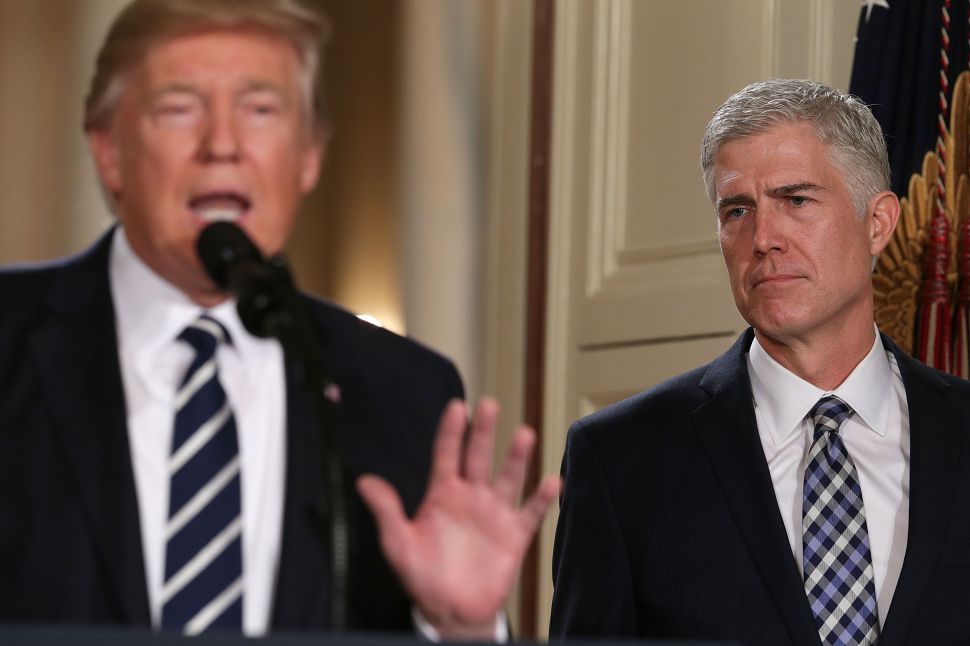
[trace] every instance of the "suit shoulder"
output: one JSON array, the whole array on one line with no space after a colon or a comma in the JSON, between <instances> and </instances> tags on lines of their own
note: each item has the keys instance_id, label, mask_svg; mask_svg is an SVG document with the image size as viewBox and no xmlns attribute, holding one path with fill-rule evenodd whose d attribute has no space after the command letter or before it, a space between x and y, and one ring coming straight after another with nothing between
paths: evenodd
<instances>
[{"instance_id":1,"label":"suit shoulder","mask_svg":"<svg viewBox=\"0 0 970 646\"><path fill-rule=\"evenodd\" d=\"M622 445L624 437L633 434L641 438L643 433L671 427L687 421L692 413L710 397L699 385L711 364L707 364L666 380L652 387L582 418L573 424L569 432L570 437L582 435L586 441Z\"/></svg>"},{"instance_id":2,"label":"suit shoulder","mask_svg":"<svg viewBox=\"0 0 970 646\"><path fill-rule=\"evenodd\" d=\"M747 328L725 352L708 363L664 381L648 389L576 421L570 429L570 440L575 436L582 436L588 441L622 444L624 439L632 437L642 438L644 433L652 433L654 439L681 437L685 434L676 432L691 424L693 413L724 390L749 382L745 357L754 335L752 328Z\"/></svg>"},{"instance_id":3,"label":"suit shoulder","mask_svg":"<svg viewBox=\"0 0 970 646\"><path fill-rule=\"evenodd\" d=\"M930 366L907 354L893 344L887 344L902 379L908 390L915 383L925 384L955 400L961 407L970 408L970 381L942 371Z\"/></svg>"},{"instance_id":4,"label":"suit shoulder","mask_svg":"<svg viewBox=\"0 0 970 646\"><path fill-rule=\"evenodd\" d=\"M0 269L0 302L5 304L0 313L0 388L6 393L24 378L22 372L29 364L29 339L50 317L50 295L57 291L57 286L71 270L70 259L51 262L12 266Z\"/></svg>"},{"instance_id":5,"label":"suit shoulder","mask_svg":"<svg viewBox=\"0 0 970 646\"><path fill-rule=\"evenodd\" d=\"M354 372L366 371L372 379L412 379L417 375L426 385L430 381L439 383L461 395L461 383L456 369L449 359L419 342L363 320L340 306L322 299L307 296L307 304L322 329L333 370Z\"/></svg>"},{"instance_id":6,"label":"suit shoulder","mask_svg":"<svg viewBox=\"0 0 970 646\"><path fill-rule=\"evenodd\" d=\"M966 407L970 409L970 381L960 377L931 368L931 369L938 373L938 377L945 382L947 386Z\"/></svg>"},{"instance_id":7,"label":"suit shoulder","mask_svg":"<svg viewBox=\"0 0 970 646\"><path fill-rule=\"evenodd\" d=\"M10 310L22 311L40 299L47 291L48 287L69 261L64 259L57 261L16 265L0 268L0 299L8 303L15 303L17 307ZM9 313L5 310L5 316Z\"/></svg>"},{"instance_id":8,"label":"suit shoulder","mask_svg":"<svg viewBox=\"0 0 970 646\"><path fill-rule=\"evenodd\" d=\"M0 315L0 361L5 363L12 360L11 353L18 354L23 350L24 341L31 332L48 314L48 298L65 272L70 271L70 259L50 262L19 265L0 268L0 302L5 304Z\"/></svg>"},{"instance_id":9,"label":"suit shoulder","mask_svg":"<svg viewBox=\"0 0 970 646\"><path fill-rule=\"evenodd\" d=\"M7 303L14 303L13 307L5 308L0 319L9 321L16 316L30 316L53 292L57 297L72 296L76 289L78 277L96 275L106 277L107 257L113 229L101 237L97 242L87 249L76 254L53 260L37 262L16 264L0 268L0 301Z\"/></svg>"}]
</instances>

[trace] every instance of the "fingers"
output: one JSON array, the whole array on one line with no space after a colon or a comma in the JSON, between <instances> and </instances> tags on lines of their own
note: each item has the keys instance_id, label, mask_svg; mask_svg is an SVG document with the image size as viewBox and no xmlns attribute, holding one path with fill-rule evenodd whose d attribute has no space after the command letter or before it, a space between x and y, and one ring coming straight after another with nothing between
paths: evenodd
<instances>
[{"instance_id":1,"label":"fingers","mask_svg":"<svg viewBox=\"0 0 970 646\"><path fill-rule=\"evenodd\" d=\"M535 432L527 426L521 426L517 430L509 447L505 462L501 471L495 481L494 487L497 495L507 504L514 506L521 494L529 461L535 445L536 439Z\"/></svg>"},{"instance_id":2,"label":"fingers","mask_svg":"<svg viewBox=\"0 0 970 646\"><path fill-rule=\"evenodd\" d=\"M440 419L434 445L432 458L431 477L432 481L456 477L459 473L462 438L467 422L464 402L459 399L453 399L447 405Z\"/></svg>"},{"instance_id":3,"label":"fingers","mask_svg":"<svg viewBox=\"0 0 970 646\"><path fill-rule=\"evenodd\" d=\"M525 529L530 535L534 534L553 500L558 498L561 488L562 481L558 475L548 474L543 477L535 491L519 511L519 518Z\"/></svg>"},{"instance_id":4,"label":"fingers","mask_svg":"<svg viewBox=\"0 0 970 646\"><path fill-rule=\"evenodd\" d=\"M358 492L374 517L379 530L381 543L386 556L392 565L399 566L403 563L406 541L410 528L399 496L390 484L380 477L373 475L363 475L355 481Z\"/></svg>"},{"instance_id":5,"label":"fingers","mask_svg":"<svg viewBox=\"0 0 970 646\"><path fill-rule=\"evenodd\" d=\"M498 413L498 404L493 398L482 397L477 404L466 449L465 460L465 476L471 483L480 483L487 482L490 477L494 446L496 421Z\"/></svg>"},{"instance_id":6,"label":"fingers","mask_svg":"<svg viewBox=\"0 0 970 646\"><path fill-rule=\"evenodd\" d=\"M496 494L507 504L514 507L517 499L522 490L529 460L535 447L536 437L534 430L526 426L521 426L513 438L505 464L494 485ZM522 527L529 536L534 535L551 503L558 498L561 488L561 477L549 474L543 477L536 489L519 510L518 517Z\"/></svg>"},{"instance_id":7,"label":"fingers","mask_svg":"<svg viewBox=\"0 0 970 646\"><path fill-rule=\"evenodd\" d=\"M498 405L494 399L483 397L477 405L464 457L464 475L471 484L487 484L493 456ZM432 482L457 478L462 461L462 438L467 420L463 401L455 399L450 402L441 417L433 451ZM504 504L514 508L523 488L528 464L536 443L535 431L523 425L516 431L509 448L505 463L493 486L496 497ZM543 478L536 490L517 512L523 526L530 534L535 532L551 502L557 498L561 487L560 478L554 474ZM407 531L406 521L396 493L381 481L389 492L376 497L373 503L368 499L368 505L377 518L381 513L391 516L387 509L392 494L396 509L394 515L404 528L397 531ZM361 478L358 486L369 490L371 477ZM383 543L386 523L391 523L390 519L382 521L379 516ZM361 496L367 495L362 488Z\"/></svg>"}]
</instances>

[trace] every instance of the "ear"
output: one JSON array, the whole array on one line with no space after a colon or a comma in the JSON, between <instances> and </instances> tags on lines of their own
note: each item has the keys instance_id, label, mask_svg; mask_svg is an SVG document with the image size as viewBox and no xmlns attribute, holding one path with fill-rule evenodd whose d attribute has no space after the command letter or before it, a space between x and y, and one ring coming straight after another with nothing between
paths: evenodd
<instances>
[{"instance_id":1,"label":"ear","mask_svg":"<svg viewBox=\"0 0 970 646\"><path fill-rule=\"evenodd\" d=\"M101 182L105 189L114 196L118 195L122 188L122 178L120 158L120 150L111 133L106 130L90 130L87 135L88 144Z\"/></svg>"},{"instance_id":2,"label":"ear","mask_svg":"<svg viewBox=\"0 0 970 646\"><path fill-rule=\"evenodd\" d=\"M897 196L892 191L884 191L873 197L869 202L867 213L867 222L869 230L870 246L870 256L877 256L885 248L892 236L900 215L900 205Z\"/></svg>"},{"instance_id":3,"label":"ear","mask_svg":"<svg viewBox=\"0 0 970 646\"><path fill-rule=\"evenodd\" d=\"M319 177L324 155L324 143L316 142L309 145L303 153L300 178L300 189L303 194L309 193L316 185Z\"/></svg>"}]
</instances>

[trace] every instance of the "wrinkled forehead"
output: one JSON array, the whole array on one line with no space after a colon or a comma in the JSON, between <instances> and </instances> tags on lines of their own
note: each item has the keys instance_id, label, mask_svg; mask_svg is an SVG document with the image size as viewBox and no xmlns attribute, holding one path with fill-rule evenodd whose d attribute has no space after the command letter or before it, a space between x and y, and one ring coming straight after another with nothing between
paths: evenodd
<instances>
[{"instance_id":1,"label":"wrinkled forehead","mask_svg":"<svg viewBox=\"0 0 970 646\"><path fill-rule=\"evenodd\" d=\"M305 60L306 54L294 37L284 32L257 25L234 25L204 24L180 29L174 29L146 38L140 39L129 48L122 64L118 65L94 112L101 114L101 126L110 127L125 91L137 78L140 82L147 73L157 74L160 68L159 62L175 45L228 37L242 44L248 43L261 44L262 49L279 47L280 51L288 52L280 60L288 58L293 63L276 75L276 85L286 85L298 89L304 119L310 127L315 125L313 78L313 61ZM170 67L168 83L176 84L180 79L189 82L190 72L204 73L213 62L210 54L198 50L194 52L190 50L188 65L181 73ZM269 83L266 79L253 78L252 83ZM246 53L245 48L238 51Z\"/></svg>"},{"instance_id":2,"label":"wrinkled forehead","mask_svg":"<svg viewBox=\"0 0 970 646\"><path fill-rule=\"evenodd\" d=\"M833 155L835 149L824 142L810 124L795 122L788 122L763 130L758 133L736 138L723 144L715 155L712 175L714 194L720 197L735 190L739 182L746 183L750 180L766 186L822 185L833 186L843 183L844 168Z\"/></svg>"}]
</instances>

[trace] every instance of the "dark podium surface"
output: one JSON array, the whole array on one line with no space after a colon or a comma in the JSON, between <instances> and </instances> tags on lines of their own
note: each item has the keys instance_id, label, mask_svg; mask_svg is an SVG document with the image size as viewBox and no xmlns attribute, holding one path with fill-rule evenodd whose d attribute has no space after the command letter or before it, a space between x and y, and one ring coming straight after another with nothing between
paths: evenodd
<instances>
[{"instance_id":1,"label":"dark podium surface","mask_svg":"<svg viewBox=\"0 0 970 646\"><path fill-rule=\"evenodd\" d=\"M308 646L312 644L319 646L414 646L429 643L413 637L357 634L338 635L305 633L301 634L276 634L259 638L248 638L238 635L206 635L195 637L183 637L178 635L119 629L94 629L87 627L0 625L0 646L174 646L178 645L197 646ZM647 646L725 646L726 642L674 641L621 641L605 639L601 640L580 640L562 643L586 646L601 645L629 646L639 644ZM467 646L472 642L449 642ZM515 644L528 644L536 642L520 642Z\"/></svg>"}]
</instances>

